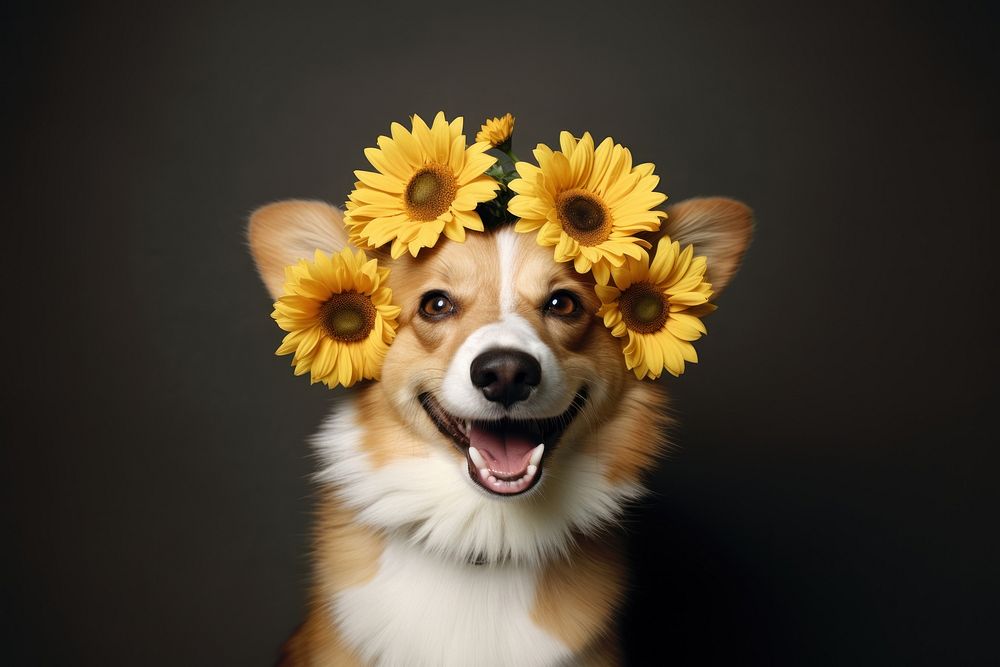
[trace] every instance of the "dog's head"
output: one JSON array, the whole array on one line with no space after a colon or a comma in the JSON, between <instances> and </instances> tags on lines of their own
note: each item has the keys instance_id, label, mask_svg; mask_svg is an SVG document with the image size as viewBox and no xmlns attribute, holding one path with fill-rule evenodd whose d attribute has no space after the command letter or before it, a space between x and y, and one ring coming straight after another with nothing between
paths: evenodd
<instances>
[{"instance_id":1,"label":"dog's head","mask_svg":"<svg viewBox=\"0 0 1000 667\"><path fill-rule=\"evenodd\" d=\"M538 246L532 234L519 234L509 227L489 233L470 233L463 244L442 239L435 248L395 260L379 255L391 268L392 300L402 308L397 336L384 361L381 380L349 391L358 399L338 412L316 441L329 463L323 476L340 487L342 496L365 519L384 528L406 531L415 540L465 559L535 558L565 548L575 530L593 530L616 515L624 501L639 494L641 476L663 446L667 399L661 383L637 380L625 367L620 343L594 314L600 305L591 276L578 274L569 263L554 262L551 249ZM261 274L273 297L281 296L285 266L312 255L315 248L335 252L348 243L339 211L320 202L291 201L263 207L251 218L250 243ZM662 232L708 258L707 276L717 296L735 272L751 237L751 216L745 205L726 199L694 199L670 207Z\"/></svg>"}]
</instances>

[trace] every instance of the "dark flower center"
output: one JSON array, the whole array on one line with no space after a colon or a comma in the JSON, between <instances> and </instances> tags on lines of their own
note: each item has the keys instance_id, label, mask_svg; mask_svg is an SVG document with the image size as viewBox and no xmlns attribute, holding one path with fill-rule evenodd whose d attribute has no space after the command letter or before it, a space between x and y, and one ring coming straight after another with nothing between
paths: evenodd
<instances>
[{"instance_id":1,"label":"dark flower center","mask_svg":"<svg viewBox=\"0 0 1000 667\"><path fill-rule=\"evenodd\" d=\"M624 322L630 330L640 333L654 333L662 329L668 319L669 311L668 303L665 295L649 282L640 282L632 285L623 291L619 299L619 308Z\"/></svg>"},{"instance_id":2,"label":"dark flower center","mask_svg":"<svg viewBox=\"0 0 1000 667\"><path fill-rule=\"evenodd\" d=\"M454 200L457 193L457 180L449 167L434 163L429 163L415 173L407 184L404 195L404 200L407 212L414 221L425 221L434 220L448 209Z\"/></svg>"},{"instance_id":3,"label":"dark flower center","mask_svg":"<svg viewBox=\"0 0 1000 667\"><path fill-rule=\"evenodd\" d=\"M608 239L612 229L611 218L608 210L604 203L595 195L583 189L577 188L560 193L556 199L556 208L559 219L562 224L563 231L583 245L590 246L598 245Z\"/></svg>"},{"instance_id":4,"label":"dark flower center","mask_svg":"<svg viewBox=\"0 0 1000 667\"><path fill-rule=\"evenodd\" d=\"M326 332L330 337L343 342L356 342L366 339L374 327L377 312L369 296L352 292L347 292L338 294L334 294L320 308L320 320Z\"/></svg>"}]
</instances>

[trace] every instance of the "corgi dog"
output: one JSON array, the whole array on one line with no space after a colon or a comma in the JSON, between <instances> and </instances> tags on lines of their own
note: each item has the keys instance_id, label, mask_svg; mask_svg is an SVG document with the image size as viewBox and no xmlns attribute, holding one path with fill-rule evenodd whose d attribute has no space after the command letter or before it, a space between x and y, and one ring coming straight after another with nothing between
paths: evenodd
<instances>
[{"instance_id":1,"label":"corgi dog","mask_svg":"<svg viewBox=\"0 0 1000 667\"><path fill-rule=\"evenodd\" d=\"M615 615L622 602L626 577L618 521L626 505L643 494L643 478L665 446L668 383L639 379L623 363L621 344L595 315L600 303L591 277L553 260L552 251L509 226L468 235L464 243L443 240L414 258L373 254L392 268L393 303L401 307L397 335L384 360L380 381L362 383L338 396L334 410L312 441L319 460L311 601L306 621L284 646L282 665L495 665L618 665L622 658L615 631ZM285 201L258 209L249 220L249 244L263 282L275 300L283 293L284 267L319 250L336 253L349 243L340 210L320 201ZM660 232L645 236L653 242L663 233L707 257L707 278L717 296L735 273L751 238L752 214L744 204L724 198L700 198L673 205Z\"/></svg>"}]
</instances>

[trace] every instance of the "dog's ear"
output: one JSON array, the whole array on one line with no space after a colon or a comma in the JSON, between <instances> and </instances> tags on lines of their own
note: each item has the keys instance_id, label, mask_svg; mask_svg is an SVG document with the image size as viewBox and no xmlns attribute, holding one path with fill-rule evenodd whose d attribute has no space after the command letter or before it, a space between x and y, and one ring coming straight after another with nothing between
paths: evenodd
<instances>
[{"instance_id":1,"label":"dog's ear","mask_svg":"<svg viewBox=\"0 0 1000 667\"><path fill-rule=\"evenodd\" d=\"M750 243L753 229L753 217L751 209L739 201L720 197L692 198L667 207L668 218L657 237L665 233L674 241L679 241L682 246L693 244L695 256L707 256L707 280L711 283L715 298L722 292L737 270Z\"/></svg>"},{"instance_id":2,"label":"dog's ear","mask_svg":"<svg viewBox=\"0 0 1000 667\"><path fill-rule=\"evenodd\" d=\"M317 248L328 253L339 252L347 243L347 234L343 221L343 213L338 209L322 201L290 200L273 203L259 208L251 215L248 228L249 245L260 275L269 293L276 299L283 294L285 267L295 263L300 259L312 259Z\"/></svg>"}]
</instances>

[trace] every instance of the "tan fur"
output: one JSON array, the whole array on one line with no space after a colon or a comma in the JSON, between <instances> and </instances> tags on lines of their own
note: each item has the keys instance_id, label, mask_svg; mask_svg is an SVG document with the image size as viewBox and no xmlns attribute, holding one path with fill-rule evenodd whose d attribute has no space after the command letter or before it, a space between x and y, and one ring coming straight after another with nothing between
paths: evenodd
<instances>
[{"instance_id":1,"label":"tan fur","mask_svg":"<svg viewBox=\"0 0 1000 667\"><path fill-rule=\"evenodd\" d=\"M389 353L394 357L383 369L383 376L406 371L420 355L431 355L417 363L419 368L444 370L451 356L469 332L496 319L499 315L497 277L499 268L492 239L483 234L470 234L464 244L442 241L434 249L422 251L418 261L406 255L392 265L392 285L395 303L404 304L400 318L401 330ZM460 309L461 317L438 324L426 322L417 315L421 295L432 289L446 290Z\"/></svg>"},{"instance_id":2,"label":"tan fur","mask_svg":"<svg viewBox=\"0 0 1000 667\"><path fill-rule=\"evenodd\" d=\"M424 440L415 438L403 420L394 413L386 410L387 399L383 392L380 383L372 383L361 388L358 402L359 420L366 425L361 445L368 456L370 464L375 468L381 467L400 457L416 457L425 454L427 450L427 444Z\"/></svg>"},{"instance_id":3,"label":"tan fur","mask_svg":"<svg viewBox=\"0 0 1000 667\"><path fill-rule=\"evenodd\" d=\"M629 391L624 393L618 406L608 423L608 431L615 439L614 447L601 448L598 453L606 463L607 469L605 476L612 483L639 483L644 473L652 468L666 444L666 434L671 421L668 412L668 401L666 393L661 385L653 383L630 383ZM637 429L635 424L643 424L643 429Z\"/></svg>"},{"instance_id":4,"label":"tan fur","mask_svg":"<svg viewBox=\"0 0 1000 667\"><path fill-rule=\"evenodd\" d=\"M248 228L248 240L260 274L271 296L276 299L283 294L284 278L284 268L302 259L312 260L316 248L329 252L341 250L346 242L347 237L341 212L323 201L290 200L275 203L259 208L251 216Z\"/></svg>"},{"instance_id":5,"label":"tan fur","mask_svg":"<svg viewBox=\"0 0 1000 667\"><path fill-rule=\"evenodd\" d=\"M279 667L326 667L330 666L363 667L363 663L355 656L340 636L334 624L327 619L323 613L314 609L306 621L283 646L282 653L278 663Z\"/></svg>"},{"instance_id":6,"label":"tan fur","mask_svg":"<svg viewBox=\"0 0 1000 667\"><path fill-rule=\"evenodd\" d=\"M620 643L616 632L610 632L600 637L580 654L576 662L576 667L615 667L624 663Z\"/></svg>"},{"instance_id":7,"label":"tan fur","mask_svg":"<svg viewBox=\"0 0 1000 667\"><path fill-rule=\"evenodd\" d=\"M314 533L314 580L309 613L306 621L286 643L280 663L283 667L341 665L349 666L362 664L352 653L339 635L329 609L324 601L330 600L335 593L349 587L364 584L376 575L378 559L384 547L382 537L356 520L354 513L340 505L333 493L325 493L320 501Z\"/></svg>"},{"instance_id":8,"label":"tan fur","mask_svg":"<svg viewBox=\"0 0 1000 667\"><path fill-rule=\"evenodd\" d=\"M441 239L436 248L422 250L418 261L407 256L391 262L393 301L402 307L397 337L386 358L380 382L366 382L354 388L363 434L361 444L372 466L379 467L399 458L417 458L443 446L460 463L464 456L432 424L415 398L422 391L438 392L453 354L473 331L499 318L499 260L494 236L470 232L464 244ZM624 367L620 344L594 315L599 305L591 277L577 274L570 264L553 262L551 248L538 247L533 235L518 235L516 243L516 312L531 324L541 339L552 349L568 378L586 378L598 373L605 384L604 398L593 396L573 428L581 432L578 452L556 450L549 465L558 465L560 456L595 456L605 464L605 477L614 484L638 484L660 451L669 422L666 391L661 383L639 382ZM625 576L618 539L610 535L597 538L580 536L567 561L543 563L532 614L533 621L574 651L579 665L613 665L622 662L612 622L623 595ZM318 512L315 546L313 600L308 620L288 642L282 665L360 665L339 634L327 605L337 592L374 578L385 539L361 524L337 500L337 489L325 489ZM336 252L347 242L339 210L320 202L293 201L273 204L257 211L250 220L249 241L262 278L273 297L281 296L284 267L302 257L311 258L315 248ZM708 255L708 277L718 295L736 272L753 230L750 209L730 199L694 199L671 206L664 232L683 244L694 243L697 255ZM541 315L540 306L555 289L568 289L580 296L585 312L579 319L567 321ZM461 315L439 322L427 322L417 315L421 296L431 289L449 292ZM600 429L601 437L587 437Z\"/></svg>"},{"instance_id":9,"label":"tan fur","mask_svg":"<svg viewBox=\"0 0 1000 667\"><path fill-rule=\"evenodd\" d=\"M315 554L318 565L315 573L317 584L325 599L348 587L362 584L374 577L377 572L377 560L384 547L382 537L356 520L354 513L340 505L335 495L329 492L321 501L315 533Z\"/></svg>"},{"instance_id":10,"label":"tan fur","mask_svg":"<svg viewBox=\"0 0 1000 667\"><path fill-rule=\"evenodd\" d=\"M750 243L753 230L753 214L750 208L741 202L723 197L689 199L667 207L668 219L658 234L651 235L655 238L665 234L682 245L693 244L696 255L703 255L709 258L706 272L708 280L713 286L714 298L718 297L734 276Z\"/></svg>"},{"instance_id":11,"label":"tan fur","mask_svg":"<svg viewBox=\"0 0 1000 667\"><path fill-rule=\"evenodd\" d=\"M591 538L581 538L571 556L565 560L554 562L545 567L537 591L532 617L537 624L561 640L576 654L600 643L601 639L610 633L614 614L622 601L624 585L624 569L617 540L609 536L608 540Z\"/></svg>"}]
</instances>

